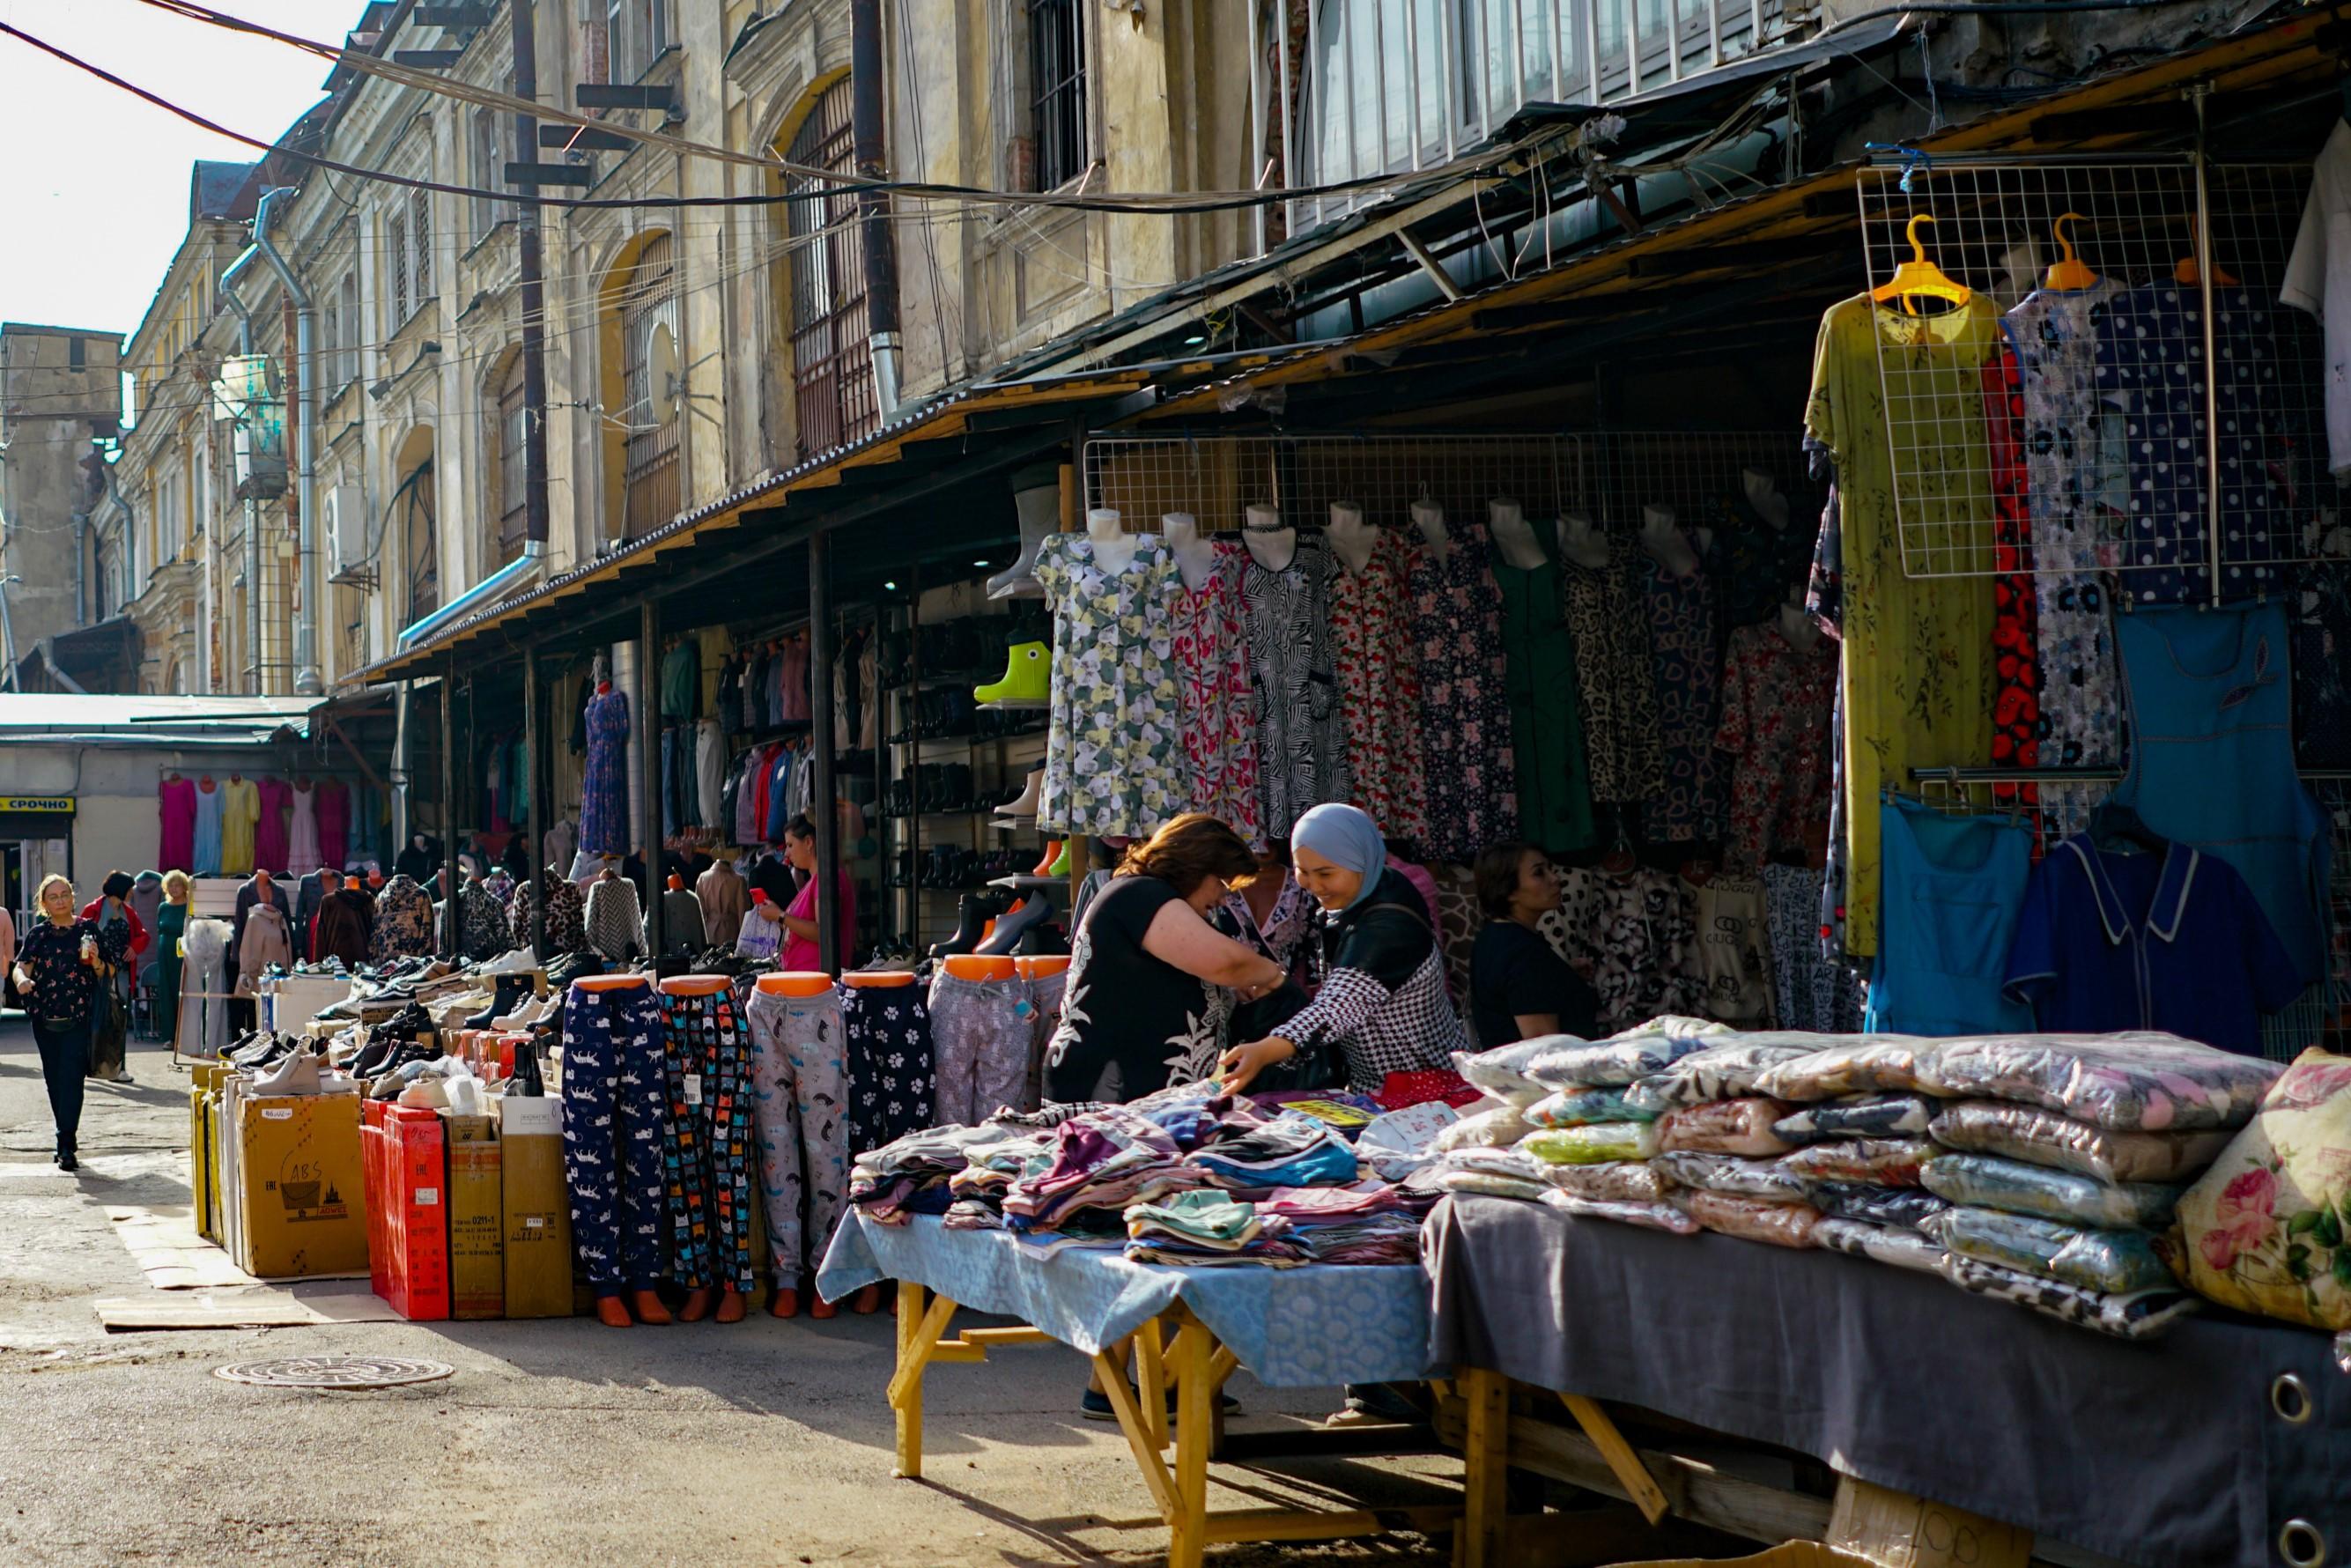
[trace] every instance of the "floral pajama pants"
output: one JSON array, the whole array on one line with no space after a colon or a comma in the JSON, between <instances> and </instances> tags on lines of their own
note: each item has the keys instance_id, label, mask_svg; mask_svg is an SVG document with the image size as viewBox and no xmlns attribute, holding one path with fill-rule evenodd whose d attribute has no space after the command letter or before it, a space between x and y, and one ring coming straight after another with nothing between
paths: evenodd
<instances>
[{"instance_id":1,"label":"floral pajama pants","mask_svg":"<svg viewBox=\"0 0 2351 1568\"><path fill-rule=\"evenodd\" d=\"M847 1074L841 999L833 991L809 997L773 995L754 989L745 1004L750 1030L761 1176L772 1262L779 1289L816 1273L844 1207L848 1173L846 1137Z\"/></svg>"},{"instance_id":2,"label":"floral pajama pants","mask_svg":"<svg viewBox=\"0 0 2351 1568\"><path fill-rule=\"evenodd\" d=\"M751 1178L754 1113L751 1043L740 1004L730 989L705 994L664 995L661 998L664 1081L674 1139L665 1151L664 1182L668 1223L666 1254L668 1278L689 1289L723 1285L747 1292L753 1287Z\"/></svg>"},{"instance_id":3,"label":"floral pajama pants","mask_svg":"<svg viewBox=\"0 0 2351 1568\"><path fill-rule=\"evenodd\" d=\"M927 1005L935 1061L935 1110L940 1124L977 1124L1000 1107L1021 1109L1036 1043L1034 1026L1037 1009L1030 998L1029 980L1017 977L990 981L961 979L940 968L933 979Z\"/></svg>"},{"instance_id":4,"label":"floral pajama pants","mask_svg":"<svg viewBox=\"0 0 2351 1568\"><path fill-rule=\"evenodd\" d=\"M849 1067L851 1152L852 1156L874 1150L905 1134L935 1126L932 1037L925 998L916 986L845 988L843 995L844 1036Z\"/></svg>"},{"instance_id":5,"label":"floral pajama pants","mask_svg":"<svg viewBox=\"0 0 2351 1568\"><path fill-rule=\"evenodd\" d=\"M571 988L565 1003L562 1026L565 1160L573 1242L592 1289L601 1296L653 1288L660 1274L666 1130L662 1082L663 1025L660 1009L648 987L633 986L613 989Z\"/></svg>"}]
</instances>

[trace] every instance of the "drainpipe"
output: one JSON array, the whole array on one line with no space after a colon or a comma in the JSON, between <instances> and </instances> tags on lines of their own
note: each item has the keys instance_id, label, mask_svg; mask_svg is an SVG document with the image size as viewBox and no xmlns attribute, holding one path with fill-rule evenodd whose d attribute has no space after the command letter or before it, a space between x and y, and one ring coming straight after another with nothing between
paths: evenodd
<instances>
[{"instance_id":1,"label":"drainpipe","mask_svg":"<svg viewBox=\"0 0 2351 1568\"><path fill-rule=\"evenodd\" d=\"M469 610L493 601L507 587L538 567L547 549L544 540L525 539L522 555L444 605L401 630L396 638L396 651L405 651L414 643L421 642Z\"/></svg>"},{"instance_id":2,"label":"drainpipe","mask_svg":"<svg viewBox=\"0 0 2351 1568\"><path fill-rule=\"evenodd\" d=\"M316 468L318 366L316 350L317 308L280 252L269 242L268 231L277 203L294 194L291 187L277 187L262 195L252 227L255 247L274 270L297 309L298 408L298 469L297 486L298 524L296 581L298 602L294 632L295 695L321 695L322 685L316 652L317 595L309 591L309 578L317 560L316 527L317 501Z\"/></svg>"},{"instance_id":3,"label":"drainpipe","mask_svg":"<svg viewBox=\"0 0 2351 1568\"><path fill-rule=\"evenodd\" d=\"M885 193L872 189L858 193L871 346L879 423L888 425L897 418L900 381L900 315L893 242ZM862 181L886 178L883 22L880 0L851 0L852 154L855 172Z\"/></svg>"},{"instance_id":4,"label":"drainpipe","mask_svg":"<svg viewBox=\"0 0 2351 1568\"><path fill-rule=\"evenodd\" d=\"M245 527L246 580L248 587L246 609L246 649L254 669L256 692L259 689L259 652L261 645L259 507L257 499L249 495L244 499ZM258 246L250 246L223 272L219 283L221 295L239 318L239 354L249 357L255 353L255 334L251 310L238 292L238 278L259 255Z\"/></svg>"}]
</instances>

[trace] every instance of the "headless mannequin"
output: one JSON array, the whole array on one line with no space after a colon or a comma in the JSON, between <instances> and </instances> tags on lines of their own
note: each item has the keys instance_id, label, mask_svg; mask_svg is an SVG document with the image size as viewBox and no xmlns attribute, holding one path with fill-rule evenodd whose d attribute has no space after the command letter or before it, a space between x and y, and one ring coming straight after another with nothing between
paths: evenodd
<instances>
[{"instance_id":1,"label":"headless mannequin","mask_svg":"<svg viewBox=\"0 0 2351 1568\"><path fill-rule=\"evenodd\" d=\"M1092 508L1087 512L1086 531L1092 543L1094 563L1106 573L1121 574L1131 565L1141 546L1141 539L1123 531L1120 512L1112 508Z\"/></svg>"},{"instance_id":2,"label":"headless mannequin","mask_svg":"<svg viewBox=\"0 0 2351 1568\"><path fill-rule=\"evenodd\" d=\"M1699 558L1676 524L1675 515L1671 508L1654 505L1643 507L1643 519L1638 538L1643 549L1672 576L1684 579L1697 574Z\"/></svg>"},{"instance_id":3,"label":"headless mannequin","mask_svg":"<svg viewBox=\"0 0 2351 1568\"><path fill-rule=\"evenodd\" d=\"M1162 531L1173 552L1186 591L1196 593L1203 589L1212 573L1217 555L1213 542L1200 536L1196 517L1189 513L1169 513L1162 517Z\"/></svg>"},{"instance_id":4,"label":"headless mannequin","mask_svg":"<svg viewBox=\"0 0 2351 1568\"><path fill-rule=\"evenodd\" d=\"M1341 501L1331 504L1326 535L1335 554L1349 576L1359 576L1367 567L1377 541L1376 528L1365 519L1361 506L1355 503Z\"/></svg>"},{"instance_id":5,"label":"headless mannequin","mask_svg":"<svg viewBox=\"0 0 2351 1568\"><path fill-rule=\"evenodd\" d=\"M1781 635L1797 652L1809 654L1817 651L1825 634L1801 606L1784 603L1778 612L1777 626Z\"/></svg>"},{"instance_id":6,"label":"headless mannequin","mask_svg":"<svg viewBox=\"0 0 2351 1568\"><path fill-rule=\"evenodd\" d=\"M1769 475L1750 468L1742 470L1741 480L1743 490L1750 505L1775 532L1784 532L1791 521L1788 498L1779 493L1775 480Z\"/></svg>"},{"instance_id":7,"label":"headless mannequin","mask_svg":"<svg viewBox=\"0 0 2351 1568\"><path fill-rule=\"evenodd\" d=\"M1531 523L1525 518L1522 508L1516 500L1499 497L1489 503L1489 528L1497 549L1507 565L1520 570L1533 570L1544 565L1545 554Z\"/></svg>"},{"instance_id":8,"label":"headless mannequin","mask_svg":"<svg viewBox=\"0 0 2351 1568\"><path fill-rule=\"evenodd\" d=\"M625 1300L619 1293L597 1298L596 1310L599 1321L608 1327L629 1327L635 1322L666 1326L674 1320L654 1289L629 1291ZM571 982L575 990L603 991L645 986L649 982L642 973L583 977Z\"/></svg>"},{"instance_id":9,"label":"headless mannequin","mask_svg":"<svg viewBox=\"0 0 2351 1568\"><path fill-rule=\"evenodd\" d=\"M1243 540L1251 556L1262 569L1273 572L1285 571L1296 557L1297 529L1281 524L1277 508L1260 504L1247 507Z\"/></svg>"},{"instance_id":10,"label":"headless mannequin","mask_svg":"<svg viewBox=\"0 0 2351 1568\"><path fill-rule=\"evenodd\" d=\"M698 1322L706 1315L722 1323L739 1322L747 1316L747 1303L741 1292L729 1283L716 1291L717 1301L713 1311L713 1290L708 1287L690 1288L676 1315L679 1322ZM685 975L662 979L657 987L663 994L673 996L710 996L731 988L729 977L716 975ZM674 874L669 880L674 887L682 884Z\"/></svg>"},{"instance_id":11,"label":"headless mannequin","mask_svg":"<svg viewBox=\"0 0 2351 1568\"><path fill-rule=\"evenodd\" d=\"M1410 516L1426 546L1435 559L1441 563L1447 559L1450 542L1443 507L1432 502L1417 501L1411 505Z\"/></svg>"},{"instance_id":12,"label":"headless mannequin","mask_svg":"<svg viewBox=\"0 0 2351 1568\"><path fill-rule=\"evenodd\" d=\"M1559 526L1560 547L1564 559L1589 570L1604 570L1611 560L1608 541L1593 526L1589 518L1579 514L1568 513L1562 516Z\"/></svg>"}]
</instances>

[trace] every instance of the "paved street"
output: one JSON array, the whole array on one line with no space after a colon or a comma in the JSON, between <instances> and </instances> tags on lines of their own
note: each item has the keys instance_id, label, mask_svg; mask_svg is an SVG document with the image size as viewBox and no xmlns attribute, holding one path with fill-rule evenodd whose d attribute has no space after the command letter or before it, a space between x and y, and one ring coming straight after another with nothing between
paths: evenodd
<instances>
[{"instance_id":1,"label":"paved street","mask_svg":"<svg viewBox=\"0 0 2351 1568\"><path fill-rule=\"evenodd\" d=\"M1152 1562L1162 1540L1115 1428L1077 1417L1081 1364L1072 1352L1023 1349L931 1375L928 1482L890 1479L889 1317L609 1331L588 1320L107 1334L90 1301L150 1290L103 1213L108 1205L185 1205L185 1079L154 1046L133 1047L133 1085L91 1085L78 1176L53 1168L49 1120L28 1028L13 1013L0 1026L0 1563L10 1564L1041 1564ZM402 1390L342 1394L248 1388L211 1375L229 1361L340 1351L428 1357L455 1364L454 1379ZM1301 1473L1308 1479L1397 1499L1421 1490L1410 1472L1458 1473L1449 1459L1326 1463ZM1214 1563L1438 1563L1437 1552L1390 1542L1217 1553ZM1238 1377L1250 1430L1270 1416L1318 1416L1336 1394L1271 1395ZM1278 1478L1225 1472L1267 1500L1301 1493ZM1230 1491L1211 1503L1262 1505Z\"/></svg>"}]
</instances>

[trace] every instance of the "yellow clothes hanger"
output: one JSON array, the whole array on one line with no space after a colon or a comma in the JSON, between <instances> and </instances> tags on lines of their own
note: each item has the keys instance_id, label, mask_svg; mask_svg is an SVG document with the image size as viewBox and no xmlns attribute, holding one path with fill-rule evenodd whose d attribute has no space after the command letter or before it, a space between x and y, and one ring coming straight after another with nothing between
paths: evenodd
<instances>
[{"instance_id":1,"label":"yellow clothes hanger","mask_svg":"<svg viewBox=\"0 0 2351 1568\"><path fill-rule=\"evenodd\" d=\"M2196 257L2198 246L2198 225L2192 216L2189 220L2189 252L2177 263L2174 271L2175 281L2184 286L2196 287L2200 285L2199 271ZM2217 287L2232 287L2240 286L2239 279L2219 266L2216 260L2213 271L2212 284Z\"/></svg>"},{"instance_id":2,"label":"yellow clothes hanger","mask_svg":"<svg viewBox=\"0 0 2351 1568\"><path fill-rule=\"evenodd\" d=\"M2077 291L2093 287L2099 281L2098 275L2079 258L2073 242L2067 234L2065 225L2070 222L2085 222L2080 214L2069 211L2057 218L2052 227L2063 253L2062 259L2049 268L2044 279L2044 287L2052 290Z\"/></svg>"},{"instance_id":3,"label":"yellow clothes hanger","mask_svg":"<svg viewBox=\"0 0 2351 1568\"><path fill-rule=\"evenodd\" d=\"M1918 225L1937 221L1930 214L1915 214L1906 226L1906 236L1913 251L1910 258L1900 263L1887 283L1872 291L1872 300L1881 303L1897 299L1913 314L1909 301L1920 297L1942 299L1955 306L1963 306L1973 298L1972 290L1950 278L1927 256L1918 235Z\"/></svg>"}]
</instances>

